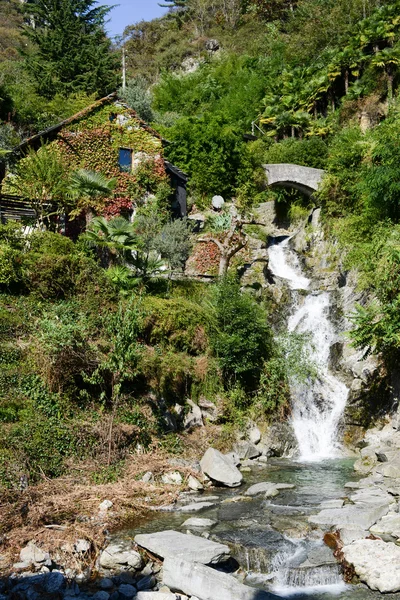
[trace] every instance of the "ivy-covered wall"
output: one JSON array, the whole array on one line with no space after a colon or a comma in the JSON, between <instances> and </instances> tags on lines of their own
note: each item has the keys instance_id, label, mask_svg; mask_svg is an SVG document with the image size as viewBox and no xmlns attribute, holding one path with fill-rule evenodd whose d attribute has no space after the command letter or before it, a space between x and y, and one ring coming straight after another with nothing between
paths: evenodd
<instances>
[{"instance_id":1,"label":"ivy-covered wall","mask_svg":"<svg viewBox=\"0 0 400 600\"><path fill-rule=\"evenodd\" d=\"M87 169L99 172L110 178L116 177L118 181L113 197L107 200L104 211L107 216L112 216L143 203L147 195L155 192L160 184L169 182L164 166L162 142L160 138L135 117L133 111L118 102L114 102L95 109L87 116L69 125L59 133L57 139L52 143L56 145L68 167L68 170ZM121 171L119 165L119 148L128 148L132 150L132 172Z\"/></svg>"}]
</instances>

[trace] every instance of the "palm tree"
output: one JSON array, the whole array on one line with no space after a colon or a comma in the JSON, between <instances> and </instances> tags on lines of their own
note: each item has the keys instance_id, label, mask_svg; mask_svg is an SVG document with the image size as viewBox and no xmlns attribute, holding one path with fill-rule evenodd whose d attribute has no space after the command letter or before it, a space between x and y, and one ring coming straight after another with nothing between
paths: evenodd
<instances>
[{"instance_id":1,"label":"palm tree","mask_svg":"<svg viewBox=\"0 0 400 600\"><path fill-rule=\"evenodd\" d=\"M383 49L373 56L371 60L371 67L377 70L384 70L387 81L387 95L390 103L393 98L393 88L395 67L400 64L400 52L398 46L394 46Z\"/></svg>"},{"instance_id":2,"label":"palm tree","mask_svg":"<svg viewBox=\"0 0 400 600\"><path fill-rule=\"evenodd\" d=\"M107 248L108 264L123 264L127 262L132 262L132 251L136 250L138 241L132 223L123 217L118 216L108 221L103 216L93 218L84 236L89 243L100 248Z\"/></svg>"},{"instance_id":3,"label":"palm tree","mask_svg":"<svg viewBox=\"0 0 400 600\"><path fill-rule=\"evenodd\" d=\"M102 200L111 195L117 184L117 178L107 179L103 174L90 170L80 169L72 174L70 178L68 187L70 196L76 203L76 207L71 213L72 216L78 216L82 211L86 212L87 224L91 219L93 209L102 208Z\"/></svg>"}]
</instances>

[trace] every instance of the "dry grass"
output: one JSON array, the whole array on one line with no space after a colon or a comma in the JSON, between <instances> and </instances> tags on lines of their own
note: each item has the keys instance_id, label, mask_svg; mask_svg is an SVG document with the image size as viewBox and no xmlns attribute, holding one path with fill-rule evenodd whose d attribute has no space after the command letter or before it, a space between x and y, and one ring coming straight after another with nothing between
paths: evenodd
<instances>
[{"instance_id":1,"label":"dry grass","mask_svg":"<svg viewBox=\"0 0 400 600\"><path fill-rule=\"evenodd\" d=\"M161 474L176 469L170 464L171 455L158 447L146 454L129 456L118 481L95 486L91 481L91 476L98 466L93 463L85 463L72 467L68 476L53 480L46 479L22 492L7 490L0 493L0 554L7 558L0 565L0 574L8 573L13 562L18 561L19 550L31 540L57 557L59 563L78 569L94 564L100 550L104 544L107 532L120 528L138 517L150 513L152 508L173 503L181 490L185 488L186 479L192 472L189 467L178 467L184 478L183 486L166 485L159 482ZM184 436L185 453L177 458L196 459L219 437L219 427L207 426ZM91 541L91 551L79 559L72 552L73 543L80 537ZM99 515L99 504L106 499L114 504L105 517ZM152 471L156 483L143 483L140 479L145 471Z\"/></svg>"}]
</instances>

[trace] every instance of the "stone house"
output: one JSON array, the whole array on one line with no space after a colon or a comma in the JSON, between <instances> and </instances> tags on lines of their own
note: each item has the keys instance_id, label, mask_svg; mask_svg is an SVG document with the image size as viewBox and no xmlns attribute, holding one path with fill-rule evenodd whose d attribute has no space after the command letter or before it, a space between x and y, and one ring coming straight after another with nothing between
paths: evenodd
<instances>
[{"instance_id":1,"label":"stone house","mask_svg":"<svg viewBox=\"0 0 400 600\"><path fill-rule=\"evenodd\" d=\"M123 214L128 216L134 214L136 208L144 203L164 185L164 194L175 216L182 217L186 215L186 189L187 177L184 173L164 159L163 150L167 143L160 134L139 118L136 112L118 99L115 92L65 120L25 140L13 150L12 160L23 160L30 149L39 150L43 144L50 144L58 152L69 171L84 169L100 172L108 178L116 178L117 184L112 197L106 199L101 211L107 217ZM15 207L19 203L29 210L29 199L15 199L14 203L11 196L0 193L0 210L4 219L10 206L14 204L13 212L19 214ZM6 166L4 162L0 167L0 185L6 174ZM169 184L171 191L169 196L165 184Z\"/></svg>"}]
</instances>

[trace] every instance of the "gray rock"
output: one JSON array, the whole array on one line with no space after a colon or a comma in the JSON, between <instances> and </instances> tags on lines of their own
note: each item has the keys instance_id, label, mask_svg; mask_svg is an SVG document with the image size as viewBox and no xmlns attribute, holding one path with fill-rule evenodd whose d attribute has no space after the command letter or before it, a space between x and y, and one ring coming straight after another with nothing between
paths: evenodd
<instances>
[{"instance_id":1,"label":"gray rock","mask_svg":"<svg viewBox=\"0 0 400 600\"><path fill-rule=\"evenodd\" d=\"M213 208L216 210L221 210L225 203L224 199L222 196L216 195L217 196L213 196L211 203ZM214 40L209 40L209 42L212 41Z\"/></svg>"},{"instance_id":2,"label":"gray rock","mask_svg":"<svg viewBox=\"0 0 400 600\"><path fill-rule=\"evenodd\" d=\"M392 478L396 478L394 479L400 478L400 466L394 464L386 463L381 467L380 471L383 475L385 477Z\"/></svg>"},{"instance_id":3,"label":"gray rock","mask_svg":"<svg viewBox=\"0 0 400 600\"><path fill-rule=\"evenodd\" d=\"M298 446L297 441L292 426L287 422L282 423L277 423L269 427L265 434L262 435L262 444L268 448L268 456L272 456L283 457L281 456L289 457L293 456L297 450Z\"/></svg>"},{"instance_id":4,"label":"gray rock","mask_svg":"<svg viewBox=\"0 0 400 600\"><path fill-rule=\"evenodd\" d=\"M374 506L370 508L362 508L352 505L347 505L339 509L327 509L320 511L317 515L313 515L308 518L308 521L312 524L320 526L325 526L329 527L334 526L341 527L347 525L355 525L363 529L368 529L390 510L386 506L381 507L377 506Z\"/></svg>"},{"instance_id":5,"label":"gray rock","mask_svg":"<svg viewBox=\"0 0 400 600\"><path fill-rule=\"evenodd\" d=\"M152 472L150 471L149 471L145 473L142 478L141 481L145 483L149 483L154 481L154 476Z\"/></svg>"},{"instance_id":6,"label":"gray rock","mask_svg":"<svg viewBox=\"0 0 400 600\"><path fill-rule=\"evenodd\" d=\"M193 503L179 507L178 512L188 513L192 513L199 512L202 510L215 506L215 502L201 502L197 503Z\"/></svg>"},{"instance_id":7,"label":"gray rock","mask_svg":"<svg viewBox=\"0 0 400 600\"><path fill-rule=\"evenodd\" d=\"M130 543L123 541L109 544L101 553L99 562L101 567L108 569L115 570L123 568L129 569L130 568L137 570L141 569L143 565L142 559L139 553L133 550Z\"/></svg>"},{"instance_id":8,"label":"gray rock","mask_svg":"<svg viewBox=\"0 0 400 600\"><path fill-rule=\"evenodd\" d=\"M278 483L274 484L277 490L283 490L294 489L296 486L293 484L281 483Z\"/></svg>"},{"instance_id":9,"label":"gray rock","mask_svg":"<svg viewBox=\"0 0 400 600\"><path fill-rule=\"evenodd\" d=\"M213 448L209 448L204 455L200 463L202 470L209 478L228 487L237 487L242 483L243 477L239 470L233 465L232 461L217 450Z\"/></svg>"},{"instance_id":10,"label":"gray rock","mask_svg":"<svg viewBox=\"0 0 400 600\"><path fill-rule=\"evenodd\" d=\"M136 584L137 590L139 591L150 590L155 587L156 583L156 578L152 575L148 575L148 576L141 578Z\"/></svg>"},{"instance_id":11,"label":"gray rock","mask_svg":"<svg viewBox=\"0 0 400 600\"><path fill-rule=\"evenodd\" d=\"M322 509L331 509L342 508L345 502L341 499L333 499L331 500L323 501L320 505L321 510Z\"/></svg>"},{"instance_id":12,"label":"gray rock","mask_svg":"<svg viewBox=\"0 0 400 600\"><path fill-rule=\"evenodd\" d=\"M240 459L237 453L235 452L229 452L231 453L227 453L225 456L230 459L234 466L238 467L240 464Z\"/></svg>"},{"instance_id":13,"label":"gray rock","mask_svg":"<svg viewBox=\"0 0 400 600\"><path fill-rule=\"evenodd\" d=\"M105 512L111 508L112 508L113 504L110 500L104 500L99 506L99 511L101 512Z\"/></svg>"},{"instance_id":14,"label":"gray rock","mask_svg":"<svg viewBox=\"0 0 400 600\"><path fill-rule=\"evenodd\" d=\"M368 535L368 531L357 526L347 525L347 526L339 528L340 537L344 545L350 545L353 541L365 538Z\"/></svg>"},{"instance_id":15,"label":"gray rock","mask_svg":"<svg viewBox=\"0 0 400 600\"><path fill-rule=\"evenodd\" d=\"M190 596L195 596L204 600L273 600L278 598L271 594L244 585L240 583L232 576L201 564L190 562L181 558L168 558L164 561L163 576L163 581L171 590L181 591Z\"/></svg>"},{"instance_id":16,"label":"gray rock","mask_svg":"<svg viewBox=\"0 0 400 600\"><path fill-rule=\"evenodd\" d=\"M88 540L84 539L79 539L75 542L74 547L74 551L79 554L85 553L91 550L91 544Z\"/></svg>"},{"instance_id":17,"label":"gray rock","mask_svg":"<svg viewBox=\"0 0 400 600\"><path fill-rule=\"evenodd\" d=\"M161 478L162 483L169 485L181 485L183 482L183 478L180 472L178 471L168 473L164 474Z\"/></svg>"},{"instance_id":18,"label":"gray rock","mask_svg":"<svg viewBox=\"0 0 400 600\"><path fill-rule=\"evenodd\" d=\"M203 419L205 419L211 422L215 422L219 420L220 412L218 408L215 404L201 395L198 401L198 406L200 407Z\"/></svg>"},{"instance_id":19,"label":"gray rock","mask_svg":"<svg viewBox=\"0 0 400 600\"><path fill-rule=\"evenodd\" d=\"M54 571L47 574L45 578L45 582L44 587L46 592L50 594L55 594L60 592L66 585L66 581L64 575L60 572Z\"/></svg>"},{"instance_id":20,"label":"gray rock","mask_svg":"<svg viewBox=\"0 0 400 600\"><path fill-rule=\"evenodd\" d=\"M250 442L246 441L241 441L235 445L234 450L238 455L241 460L249 460L257 458L261 455L261 450L254 444Z\"/></svg>"},{"instance_id":21,"label":"gray rock","mask_svg":"<svg viewBox=\"0 0 400 600\"><path fill-rule=\"evenodd\" d=\"M216 564L225 561L229 556L230 552L228 546L199 537L170 530L151 534L140 534L135 536L135 542L140 546L165 559L169 557L175 559L184 558L190 561L198 562L204 564Z\"/></svg>"},{"instance_id":22,"label":"gray rock","mask_svg":"<svg viewBox=\"0 0 400 600\"><path fill-rule=\"evenodd\" d=\"M258 427L254 426L256 427L251 428L248 436L251 443L256 445L260 443L261 439L261 433Z\"/></svg>"},{"instance_id":23,"label":"gray rock","mask_svg":"<svg viewBox=\"0 0 400 600\"><path fill-rule=\"evenodd\" d=\"M133 585L129 584L121 584L118 588L118 592L122 598L126 598L128 599L132 598L136 596L136 589Z\"/></svg>"},{"instance_id":24,"label":"gray rock","mask_svg":"<svg viewBox=\"0 0 400 600\"><path fill-rule=\"evenodd\" d=\"M100 591L96 592L92 598L94 599L92 600L109 600L110 596L110 594L106 591L102 590L104 591Z\"/></svg>"},{"instance_id":25,"label":"gray rock","mask_svg":"<svg viewBox=\"0 0 400 600\"><path fill-rule=\"evenodd\" d=\"M346 560L353 565L356 572L361 581L365 582L371 589L380 591L382 593L392 593L400 591L400 548L393 543L386 543L380 540L362 539L364 540L358 540L347 546L343 546L343 553Z\"/></svg>"},{"instance_id":26,"label":"gray rock","mask_svg":"<svg viewBox=\"0 0 400 600\"><path fill-rule=\"evenodd\" d=\"M202 412L200 407L191 400L189 398L186 403L190 406L190 410L185 416L183 425L185 429L188 430L198 427L202 427L203 425Z\"/></svg>"},{"instance_id":27,"label":"gray rock","mask_svg":"<svg viewBox=\"0 0 400 600\"><path fill-rule=\"evenodd\" d=\"M210 52L216 52L220 47L218 40L214 39L207 39L205 43L205 48ZM223 200L221 196L214 196L213 201L214 199L215 198L220 198Z\"/></svg>"},{"instance_id":28,"label":"gray rock","mask_svg":"<svg viewBox=\"0 0 400 600\"><path fill-rule=\"evenodd\" d=\"M112 589L114 584L113 583L112 579L108 578L102 578L99 583L99 587L103 590L107 590Z\"/></svg>"},{"instance_id":29,"label":"gray rock","mask_svg":"<svg viewBox=\"0 0 400 600\"><path fill-rule=\"evenodd\" d=\"M21 549L20 554L20 560L22 563L33 564L51 564L50 557L49 553L46 552L40 548L31 540L25 547Z\"/></svg>"},{"instance_id":30,"label":"gray rock","mask_svg":"<svg viewBox=\"0 0 400 600\"><path fill-rule=\"evenodd\" d=\"M188 482L188 486L191 490L196 491L200 491L204 489L204 487L200 481L191 475L189 475Z\"/></svg>"},{"instance_id":31,"label":"gray rock","mask_svg":"<svg viewBox=\"0 0 400 600\"><path fill-rule=\"evenodd\" d=\"M386 455L382 452L376 452L377 460L381 463L388 462L388 459Z\"/></svg>"},{"instance_id":32,"label":"gray rock","mask_svg":"<svg viewBox=\"0 0 400 600\"><path fill-rule=\"evenodd\" d=\"M201 529L206 528L210 528L217 524L217 522L218 521L204 518L199 518L193 517L195 518L190 518L185 521L182 525L182 527L187 528Z\"/></svg>"},{"instance_id":33,"label":"gray rock","mask_svg":"<svg viewBox=\"0 0 400 600\"><path fill-rule=\"evenodd\" d=\"M400 535L400 513L390 513L382 517L374 526L370 527L370 532L376 535L390 535L399 539Z\"/></svg>"},{"instance_id":34,"label":"gray rock","mask_svg":"<svg viewBox=\"0 0 400 600\"><path fill-rule=\"evenodd\" d=\"M264 494L268 497L273 497L278 495L279 491L274 483L268 482L261 482L250 487L244 494L246 496L255 496L260 494Z\"/></svg>"}]
</instances>

